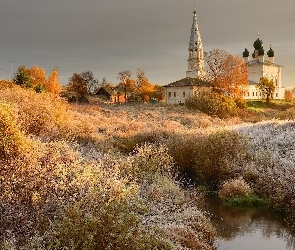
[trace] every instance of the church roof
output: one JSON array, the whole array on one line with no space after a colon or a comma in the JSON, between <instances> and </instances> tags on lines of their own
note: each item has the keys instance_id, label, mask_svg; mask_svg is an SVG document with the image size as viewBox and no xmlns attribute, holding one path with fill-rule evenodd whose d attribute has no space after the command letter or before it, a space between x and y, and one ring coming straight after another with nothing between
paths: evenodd
<instances>
[{"instance_id":1,"label":"church roof","mask_svg":"<svg viewBox=\"0 0 295 250\"><path fill-rule=\"evenodd\" d=\"M283 67L283 66L276 64L266 61L262 62L259 62L259 60L253 60L246 63L247 67L248 66L260 64L261 65L270 66Z\"/></svg>"},{"instance_id":2,"label":"church roof","mask_svg":"<svg viewBox=\"0 0 295 250\"><path fill-rule=\"evenodd\" d=\"M249 57L250 54L248 50L247 49L246 47L245 50L243 53L243 57Z\"/></svg>"},{"instance_id":3,"label":"church roof","mask_svg":"<svg viewBox=\"0 0 295 250\"><path fill-rule=\"evenodd\" d=\"M267 53L268 56L270 57L274 57L275 53L270 46L270 49Z\"/></svg>"},{"instance_id":4,"label":"church roof","mask_svg":"<svg viewBox=\"0 0 295 250\"><path fill-rule=\"evenodd\" d=\"M162 87L174 87L191 86L196 86L211 87L212 85L212 84L199 78L192 78L188 77L181 79L177 81L176 81Z\"/></svg>"},{"instance_id":5,"label":"church roof","mask_svg":"<svg viewBox=\"0 0 295 250\"><path fill-rule=\"evenodd\" d=\"M262 46L263 48L263 44L262 40L259 39L259 36L255 42L254 41L253 48L254 46L255 50L259 50Z\"/></svg>"},{"instance_id":6,"label":"church roof","mask_svg":"<svg viewBox=\"0 0 295 250\"><path fill-rule=\"evenodd\" d=\"M248 83L249 81L249 85L258 85L259 83L249 80Z\"/></svg>"}]
</instances>

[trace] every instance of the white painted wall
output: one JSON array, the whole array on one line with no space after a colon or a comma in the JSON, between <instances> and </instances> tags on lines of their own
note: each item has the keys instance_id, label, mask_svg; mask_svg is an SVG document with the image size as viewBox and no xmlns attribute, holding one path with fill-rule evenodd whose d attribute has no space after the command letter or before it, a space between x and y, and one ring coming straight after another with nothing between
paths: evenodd
<instances>
[{"instance_id":1,"label":"white painted wall","mask_svg":"<svg viewBox=\"0 0 295 250\"><path fill-rule=\"evenodd\" d=\"M269 79L273 80L276 87L276 89L274 93L273 99L284 99L285 89L282 85L281 76L282 70L281 72L282 67L273 63L272 64L273 60L264 61L264 64L261 59L259 63L259 59L255 59L249 62L248 61L249 80L258 84L260 82L260 78L265 77ZM262 99L262 95L256 87L256 85L249 85L249 89L245 92L244 97L246 99Z\"/></svg>"}]
</instances>

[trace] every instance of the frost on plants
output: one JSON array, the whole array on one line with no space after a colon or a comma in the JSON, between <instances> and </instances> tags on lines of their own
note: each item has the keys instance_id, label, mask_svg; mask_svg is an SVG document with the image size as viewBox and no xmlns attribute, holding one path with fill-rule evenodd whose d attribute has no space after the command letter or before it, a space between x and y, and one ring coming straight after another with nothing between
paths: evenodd
<instances>
[{"instance_id":1,"label":"frost on plants","mask_svg":"<svg viewBox=\"0 0 295 250\"><path fill-rule=\"evenodd\" d=\"M218 191L218 195L221 199L236 198L246 197L252 194L253 192L249 184L248 184L241 178L237 179L235 179L224 182L219 192Z\"/></svg>"}]
</instances>

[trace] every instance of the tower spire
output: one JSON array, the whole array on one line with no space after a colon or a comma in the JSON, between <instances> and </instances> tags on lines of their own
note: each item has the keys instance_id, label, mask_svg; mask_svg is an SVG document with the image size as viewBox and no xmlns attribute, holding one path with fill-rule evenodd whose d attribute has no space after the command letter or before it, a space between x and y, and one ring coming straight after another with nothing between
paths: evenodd
<instances>
[{"instance_id":1,"label":"tower spire","mask_svg":"<svg viewBox=\"0 0 295 250\"><path fill-rule=\"evenodd\" d=\"M188 70L186 73L186 77L197 78L201 76L204 76L205 73L204 68L204 53L201 36L197 19L196 10L196 6L194 6L194 12L193 21L192 25L190 38L188 52L189 50L188 65Z\"/></svg>"}]
</instances>

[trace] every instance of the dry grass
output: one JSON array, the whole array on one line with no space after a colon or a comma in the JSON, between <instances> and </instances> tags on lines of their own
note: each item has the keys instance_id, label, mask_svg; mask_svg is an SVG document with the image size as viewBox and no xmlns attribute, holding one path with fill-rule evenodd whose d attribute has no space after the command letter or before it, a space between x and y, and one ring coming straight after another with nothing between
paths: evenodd
<instances>
[{"instance_id":1,"label":"dry grass","mask_svg":"<svg viewBox=\"0 0 295 250\"><path fill-rule=\"evenodd\" d=\"M199 208L204 205L197 193L192 200L192 192L188 195L175 180L173 174L174 164L166 146L158 142L167 138L168 134L195 129L195 123L199 129L213 125L213 120L209 117L198 114L199 120L194 120L194 114L187 111L171 107L135 106L119 106L71 105L46 93L39 94L13 85L0 89L0 117L1 146L0 171L0 209L2 217L0 231L0 244L2 249L127 249L175 249L179 245L189 248L190 244L174 237L169 231L167 225L177 222L178 227L183 227L198 240L200 246L212 249L213 231L208 221ZM120 151L126 141L130 141L130 145L124 152ZM200 237L200 231L207 232L207 237ZM148 144L148 140L158 143ZM161 131L154 136L154 131ZM226 122L218 120L221 124Z\"/></svg>"},{"instance_id":2,"label":"dry grass","mask_svg":"<svg viewBox=\"0 0 295 250\"><path fill-rule=\"evenodd\" d=\"M0 153L0 209L2 216L0 234L2 249L58 249L65 247L72 249L98 249L99 244L105 249L124 249L127 243L129 249L152 249L156 247L163 249L211 249L214 231L202 211L204 204L201 196L193 190L185 191L175 177L175 171L191 172L196 181L218 184L231 178L243 177L251 186L256 194L267 198L271 197L273 204L279 207L287 207L289 212L295 210L294 186L295 177L294 168L294 122L273 120L256 123L244 123L238 118L225 119L214 118L199 112L190 111L183 106L153 105L146 104L128 105L84 105L70 104L47 93L39 94L4 82L0 88ZM293 109L285 111L284 116L292 117Z\"/></svg>"}]
</instances>

